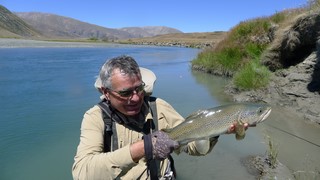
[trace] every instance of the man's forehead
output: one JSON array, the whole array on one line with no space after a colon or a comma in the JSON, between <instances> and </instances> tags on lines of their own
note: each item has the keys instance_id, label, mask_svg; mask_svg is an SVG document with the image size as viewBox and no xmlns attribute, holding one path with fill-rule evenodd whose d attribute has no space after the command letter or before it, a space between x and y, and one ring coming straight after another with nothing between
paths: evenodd
<instances>
[{"instance_id":1,"label":"man's forehead","mask_svg":"<svg viewBox=\"0 0 320 180\"><path fill-rule=\"evenodd\" d=\"M124 71L118 68L117 68L113 70L111 76L123 75L127 75Z\"/></svg>"},{"instance_id":2,"label":"man's forehead","mask_svg":"<svg viewBox=\"0 0 320 180\"><path fill-rule=\"evenodd\" d=\"M141 75L138 71L137 74L130 74L126 73L123 69L117 68L113 70L111 76L132 76L132 77L136 76L141 77Z\"/></svg>"},{"instance_id":3,"label":"man's forehead","mask_svg":"<svg viewBox=\"0 0 320 180\"><path fill-rule=\"evenodd\" d=\"M113 86L119 86L124 84L128 84L129 82L129 84L134 83L137 81L142 81L141 76L140 74L130 74L124 73L124 72L119 70L119 69L115 70L114 70L111 77L111 81Z\"/></svg>"}]
</instances>

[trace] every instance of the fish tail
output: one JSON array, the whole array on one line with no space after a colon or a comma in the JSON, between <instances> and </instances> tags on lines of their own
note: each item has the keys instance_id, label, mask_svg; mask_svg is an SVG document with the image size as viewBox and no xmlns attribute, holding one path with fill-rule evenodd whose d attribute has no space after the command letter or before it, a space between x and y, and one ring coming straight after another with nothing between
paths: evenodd
<instances>
[{"instance_id":1,"label":"fish tail","mask_svg":"<svg viewBox=\"0 0 320 180\"><path fill-rule=\"evenodd\" d=\"M170 129L161 129L162 131L168 134L171 132L172 132L172 128Z\"/></svg>"}]
</instances>

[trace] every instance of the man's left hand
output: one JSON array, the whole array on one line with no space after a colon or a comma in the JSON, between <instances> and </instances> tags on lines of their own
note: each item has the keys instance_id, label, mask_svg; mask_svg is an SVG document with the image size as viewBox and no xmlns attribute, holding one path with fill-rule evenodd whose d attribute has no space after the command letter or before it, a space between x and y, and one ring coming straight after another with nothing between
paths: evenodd
<instances>
[{"instance_id":1,"label":"man's left hand","mask_svg":"<svg viewBox=\"0 0 320 180\"><path fill-rule=\"evenodd\" d=\"M237 125L236 127L237 123L236 121L235 123L230 126L226 134L236 134L236 129ZM244 123L244 127L246 131L247 130L249 126L248 123Z\"/></svg>"}]
</instances>

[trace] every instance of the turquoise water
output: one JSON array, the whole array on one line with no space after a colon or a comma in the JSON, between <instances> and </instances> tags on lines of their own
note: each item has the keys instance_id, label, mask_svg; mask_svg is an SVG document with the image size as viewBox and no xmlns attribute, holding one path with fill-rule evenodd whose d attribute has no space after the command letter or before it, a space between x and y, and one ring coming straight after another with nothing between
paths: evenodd
<instances>
[{"instance_id":1,"label":"turquoise water","mask_svg":"<svg viewBox=\"0 0 320 180\"><path fill-rule=\"evenodd\" d=\"M216 106L219 100L212 97L207 88L199 83L201 76L195 77L190 70L189 63L196 55L199 50L193 49L170 47L143 47L130 46L126 47L90 48L22 48L0 49L0 124L0 178L5 180L16 179L32 180L37 179L71 179L71 168L76 148L79 142L79 129L84 112L99 101L99 95L93 86L94 79L104 61L108 58L123 54L132 55L141 66L152 69L158 77L155 87L154 95L159 96L167 100L184 116L192 111L202 107Z\"/></svg>"},{"instance_id":2,"label":"turquoise water","mask_svg":"<svg viewBox=\"0 0 320 180\"><path fill-rule=\"evenodd\" d=\"M99 95L92 85L101 65L109 58L124 54L133 56L141 66L146 67L154 71L157 76L154 95L165 99L185 117L192 112L197 110L216 106L231 101L223 92L223 86L227 83L226 79L190 70L190 62L200 50L194 49L171 47L117 46L108 47L50 48L16 48L0 49L0 124L0 180L43 180L72 179L71 170L73 159L79 140L80 126L84 112L99 101ZM319 169L319 148L311 144L284 133L271 127L276 126L288 132L298 135L315 143L319 144L319 128L306 124L299 119L275 106L269 120L255 128L248 130L245 140L237 142L232 135L220 136L219 142L211 153L202 157L192 157L185 154L174 155L178 173L178 178L183 180L202 179L255 179L254 175L249 174L240 161L249 155L264 155L267 148L265 140L266 135L271 136L279 146L279 159L293 171Z\"/></svg>"},{"instance_id":3,"label":"turquoise water","mask_svg":"<svg viewBox=\"0 0 320 180\"><path fill-rule=\"evenodd\" d=\"M165 99L185 117L198 109L210 108L231 101L223 92L223 88L228 80L203 73L191 71L189 62L195 57L200 50L188 48L165 47L123 46L109 46L111 47L47 48L0 48L0 176L0 180L43 180L72 179L71 168L76 149L79 142L80 126L84 112L99 101L99 93L94 89L93 84L100 67L108 58L124 54L133 56L141 66L146 67L154 71L157 77L154 91L154 95ZM210 154L202 157L194 157L184 154L174 155L180 180L205 179L255 179L254 175L249 174L240 160L250 155L264 155L267 149L265 141L266 135L270 135L279 146L279 159L292 170L314 170L320 168L320 151L318 147L271 127L276 126L281 129L320 144L319 135L320 129L308 124L275 106L269 120L255 128L251 128L247 132L246 138L242 141L236 141L233 135L220 136L218 143Z\"/></svg>"}]
</instances>

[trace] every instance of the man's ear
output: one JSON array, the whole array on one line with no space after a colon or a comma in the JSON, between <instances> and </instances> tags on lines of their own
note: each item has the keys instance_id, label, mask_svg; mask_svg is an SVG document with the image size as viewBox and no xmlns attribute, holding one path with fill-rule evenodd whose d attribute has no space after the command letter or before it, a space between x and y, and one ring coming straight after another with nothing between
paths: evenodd
<instances>
[{"instance_id":1,"label":"man's ear","mask_svg":"<svg viewBox=\"0 0 320 180\"><path fill-rule=\"evenodd\" d=\"M109 98L110 94L108 90L106 88L102 87L101 88L102 94L104 95L107 100L111 99Z\"/></svg>"},{"instance_id":2,"label":"man's ear","mask_svg":"<svg viewBox=\"0 0 320 180\"><path fill-rule=\"evenodd\" d=\"M101 88L98 88L100 92L104 93L106 90L107 89L103 87L99 87Z\"/></svg>"}]
</instances>

